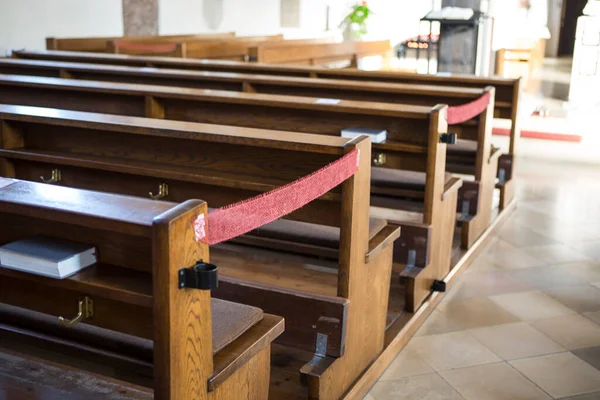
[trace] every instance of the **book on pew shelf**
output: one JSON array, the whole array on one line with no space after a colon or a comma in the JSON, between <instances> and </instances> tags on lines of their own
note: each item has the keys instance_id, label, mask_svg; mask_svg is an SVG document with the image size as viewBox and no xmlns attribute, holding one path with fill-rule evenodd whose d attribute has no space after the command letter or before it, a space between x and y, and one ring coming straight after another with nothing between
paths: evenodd
<instances>
[{"instance_id":1,"label":"book on pew shelf","mask_svg":"<svg viewBox=\"0 0 600 400\"><path fill-rule=\"evenodd\" d=\"M48 277L62 279L68 277L97 262L95 247L85 244L70 241L44 237L36 237L13 242L0 247L0 266Z\"/></svg>"},{"instance_id":2,"label":"book on pew shelf","mask_svg":"<svg viewBox=\"0 0 600 400\"><path fill-rule=\"evenodd\" d=\"M362 128L346 128L342 130L341 135L342 137L351 139L362 135L366 135L370 137L372 143L382 143L386 141L387 137L387 131L385 130L368 129Z\"/></svg>"}]
</instances>

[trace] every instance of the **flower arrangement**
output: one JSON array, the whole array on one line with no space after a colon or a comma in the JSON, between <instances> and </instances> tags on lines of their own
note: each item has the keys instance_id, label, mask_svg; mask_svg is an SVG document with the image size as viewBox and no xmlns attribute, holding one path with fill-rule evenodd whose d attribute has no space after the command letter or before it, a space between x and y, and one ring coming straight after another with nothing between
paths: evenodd
<instances>
[{"instance_id":1,"label":"flower arrangement","mask_svg":"<svg viewBox=\"0 0 600 400\"><path fill-rule=\"evenodd\" d=\"M372 12L366 1L363 1L354 5L351 10L342 21L339 26L343 31L345 40L361 40L363 35L367 33L367 21Z\"/></svg>"}]
</instances>

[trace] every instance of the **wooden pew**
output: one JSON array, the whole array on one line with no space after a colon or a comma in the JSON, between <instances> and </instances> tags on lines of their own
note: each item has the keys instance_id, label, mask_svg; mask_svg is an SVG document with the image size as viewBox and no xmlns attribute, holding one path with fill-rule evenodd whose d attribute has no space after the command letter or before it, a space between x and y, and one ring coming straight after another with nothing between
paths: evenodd
<instances>
[{"instance_id":1,"label":"wooden pew","mask_svg":"<svg viewBox=\"0 0 600 400\"><path fill-rule=\"evenodd\" d=\"M2 124L3 144L0 174L34 180L50 169L61 169L60 178L55 184L144 196L161 184L168 184L168 200L181 201L200 194L216 208L278 187L325 165L356 149L360 151L359 171L340 186L286 217L307 223L327 225L319 229L337 229L338 253L335 265L319 261L317 257L294 257L278 252L231 244L211 247L211 262L217 264L221 273L219 288L212 292L216 297L261 307L266 312L281 311L286 320L286 331L279 339L279 343L301 349L301 353L288 352L280 356L299 357L287 368L287 373L301 362L307 363L302 369L310 398L338 398L382 350L391 272L392 242L399 235L397 227L381 225L369 233L369 199L362 194L369 190L370 160L370 144L368 138L348 139L196 124L160 121L149 119L2 105ZM277 221L289 225L293 221ZM208 230L212 226L208 215Z\"/></svg>"},{"instance_id":2,"label":"wooden pew","mask_svg":"<svg viewBox=\"0 0 600 400\"><path fill-rule=\"evenodd\" d=\"M65 38L50 37L46 38L46 50L53 50L89 52L98 52L103 53L107 52L107 43L116 40L141 41L155 38L159 38L165 43L186 39L210 39L231 38L235 37L235 32L225 32L225 33L170 35L134 36L108 37Z\"/></svg>"},{"instance_id":3,"label":"wooden pew","mask_svg":"<svg viewBox=\"0 0 600 400\"><path fill-rule=\"evenodd\" d=\"M384 167L395 170L393 181L373 182L371 192L373 196L372 204L380 208L374 211L382 217L405 228L406 235L397 243L394 257L397 272L408 279L407 308L416 310L430 292L432 279L443 279L450 269L458 190L462 184L462 180L445 175L446 145L442 141L447 134L446 106L427 107L347 101L342 100L333 104L321 104L318 99L302 97L284 96L164 87L11 75L0 76L0 103L50 107L124 115L280 130L338 136L343 128L354 127L388 130L388 141L373 145L375 156L374 164L380 164L380 159L385 159ZM402 170L414 171L405 174Z\"/></svg>"},{"instance_id":4,"label":"wooden pew","mask_svg":"<svg viewBox=\"0 0 600 400\"><path fill-rule=\"evenodd\" d=\"M210 258L208 245L196 241L190 224L200 214L208 212L204 201L191 200L179 205L97 192L86 191L16 180L6 186L8 179L0 179L0 219L3 223L0 233L0 244L39 235L75 240L98 247L99 263L70 277L60 280L0 267L0 313L3 317L0 332L4 346L7 340L37 339L44 348L52 344L52 337L40 325L24 330L23 323L33 314L13 308L17 307L44 313L59 326L59 316L76 315L78 302L84 305L85 312L82 323L112 331L120 338L137 337L153 341L148 350L154 378L153 387L156 399L229 399L232 392L251 399L265 399L268 395L270 360L270 344L283 330L283 318L262 313L259 309L215 299L211 300L210 290L180 289L178 278L181 268L192 268L200 258L208 262ZM65 320L78 329L81 322ZM85 357L85 350L79 346L79 355ZM71 344L74 350L79 345L75 342ZM66 335L70 328L62 327ZM135 271L143 265L144 271ZM7 133L3 128L4 140Z\"/></svg>"},{"instance_id":5,"label":"wooden pew","mask_svg":"<svg viewBox=\"0 0 600 400\"><path fill-rule=\"evenodd\" d=\"M260 63L246 63L212 60L186 60L163 57L142 57L70 52L42 51L23 51L13 51L13 57L18 58L135 66L151 66L157 68L169 68L242 73L254 73L287 76L366 81L374 81L392 83L409 83L442 86L485 88L492 85L496 90L495 97L494 118L511 119L509 152L500 156L498 175L500 181L498 185L501 191L500 206L503 210L514 198L514 160L518 150L518 141L520 134L519 106L521 87L521 80L496 77L477 77L469 75L427 75L389 71L358 71L351 69L332 69L304 66L264 64ZM466 154L473 159L474 154L473 147L460 150L450 148L450 154L456 151L457 158Z\"/></svg>"},{"instance_id":6,"label":"wooden pew","mask_svg":"<svg viewBox=\"0 0 600 400\"><path fill-rule=\"evenodd\" d=\"M0 59L0 73L11 74L20 74L90 80L148 84L191 88L214 89L285 95L329 98L333 101L340 99L433 106L437 104L460 105L474 101L494 89L489 87L484 89L370 82L363 83L343 80L284 77L248 74L238 74L162 69L152 69L132 67L32 60ZM455 156L451 151L446 168L452 172L474 175L477 184L467 183L459 193L458 211L463 213L463 203L471 198L471 203L462 217L464 221L462 246L468 249L490 224L492 219L493 199L499 150L491 149L490 138L492 119L490 109L477 118L450 128L458 137L474 139L476 154Z\"/></svg>"},{"instance_id":7,"label":"wooden pew","mask_svg":"<svg viewBox=\"0 0 600 400\"><path fill-rule=\"evenodd\" d=\"M249 49L249 60L261 63L282 64L305 65L315 66L316 65L327 65L334 62L348 61L351 68L358 68L358 60L365 57L385 55L391 48L390 41L347 41L340 43L324 43L298 44L278 43L274 45L265 45L261 44Z\"/></svg>"},{"instance_id":8,"label":"wooden pew","mask_svg":"<svg viewBox=\"0 0 600 400\"><path fill-rule=\"evenodd\" d=\"M263 43L277 43L283 41L283 35L273 35L269 36L242 37L209 39L199 38L178 39L169 41L164 41L159 38L154 39L136 40L112 40L107 42L107 53L120 54L158 56L163 56L183 58L198 58L221 59L239 61L247 61L248 57L248 47ZM306 40L300 40L300 44Z\"/></svg>"}]
</instances>

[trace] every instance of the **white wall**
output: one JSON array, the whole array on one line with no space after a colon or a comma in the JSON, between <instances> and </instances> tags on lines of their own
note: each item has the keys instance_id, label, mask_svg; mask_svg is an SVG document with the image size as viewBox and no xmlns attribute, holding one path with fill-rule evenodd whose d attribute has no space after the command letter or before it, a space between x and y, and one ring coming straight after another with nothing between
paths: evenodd
<instances>
[{"instance_id":1,"label":"white wall","mask_svg":"<svg viewBox=\"0 0 600 400\"><path fill-rule=\"evenodd\" d=\"M350 0L300 0L300 29L281 29L280 24L280 0L159 0L159 30L161 34L218 32L234 31L241 35L258 35L284 33L289 38L325 35L327 5L330 6L330 28L335 29L354 1ZM62 37L109 36L123 35L122 0L0 0L0 55L13 48L45 49L45 37L53 36ZM369 0L374 12L366 39L392 39L394 44L419 32L419 19L431 9L431 0Z\"/></svg>"},{"instance_id":2,"label":"white wall","mask_svg":"<svg viewBox=\"0 0 600 400\"><path fill-rule=\"evenodd\" d=\"M45 38L51 36L63 37L82 36L114 36L123 34L122 7L121 0L0 0L0 55L13 48L45 49Z\"/></svg>"},{"instance_id":3,"label":"white wall","mask_svg":"<svg viewBox=\"0 0 600 400\"><path fill-rule=\"evenodd\" d=\"M280 24L280 0L159 0L159 29L161 34L167 34L234 31L241 35L258 35L283 33L288 37L311 37L323 33L326 26L326 8L330 6L330 28L335 29L350 7L356 1L348 0L301 0L300 9L300 29L281 29ZM419 19L431 10L432 2L428 0L370 0L369 4L375 12L369 25L369 34L366 39L393 39L394 43L417 34L419 29ZM209 21L214 23L211 28Z\"/></svg>"},{"instance_id":4,"label":"white wall","mask_svg":"<svg viewBox=\"0 0 600 400\"><path fill-rule=\"evenodd\" d=\"M234 31L241 35L256 35L280 33L279 22L280 17L279 0L159 0L159 30L161 34L220 32Z\"/></svg>"}]
</instances>

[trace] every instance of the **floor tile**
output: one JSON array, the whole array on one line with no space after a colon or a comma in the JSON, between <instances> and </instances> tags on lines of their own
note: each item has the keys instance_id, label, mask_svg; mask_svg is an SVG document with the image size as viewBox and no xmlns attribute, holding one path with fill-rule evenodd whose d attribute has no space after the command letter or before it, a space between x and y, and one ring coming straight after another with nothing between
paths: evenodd
<instances>
[{"instance_id":1,"label":"floor tile","mask_svg":"<svg viewBox=\"0 0 600 400\"><path fill-rule=\"evenodd\" d=\"M547 295L540 291L525 292L501 295L489 297L491 300L512 314L525 321L548 318L570 314L574 314L575 312Z\"/></svg>"},{"instance_id":2,"label":"floor tile","mask_svg":"<svg viewBox=\"0 0 600 400\"><path fill-rule=\"evenodd\" d=\"M600 282L596 282L592 283L592 286L594 286L600 289Z\"/></svg>"},{"instance_id":3,"label":"floor tile","mask_svg":"<svg viewBox=\"0 0 600 400\"><path fill-rule=\"evenodd\" d=\"M549 338L526 323L518 323L508 324L470 330L467 332L475 337L483 344L497 355L505 360L511 360L555 353L566 351L564 348Z\"/></svg>"},{"instance_id":4,"label":"floor tile","mask_svg":"<svg viewBox=\"0 0 600 400\"><path fill-rule=\"evenodd\" d=\"M600 392L596 392L594 393L587 394L576 396L570 397L566 397L559 400L600 400Z\"/></svg>"},{"instance_id":5,"label":"floor tile","mask_svg":"<svg viewBox=\"0 0 600 400\"><path fill-rule=\"evenodd\" d=\"M538 246L558 243L557 240L535 231L527 227L521 225L521 226L514 225L506 228L503 227L499 232L498 236L503 240L517 247L530 246Z\"/></svg>"},{"instance_id":6,"label":"floor tile","mask_svg":"<svg viewBox=\"0 0 600 400\"><path fill-rule=\"evenodd\" d=\"M553 397L558 398L595 392L600 391L600 372L596 369L569 352L556 354L526 359L511 361L510 364L529 379Z\"/></svg>"},{"instance_id":7,"label":"floor tile","mask_svg":"<svg viewBox=\"0 0 600 400\"><path fill-rule=\"evenodd\" d=\"M586 348L574 350L571 352L583 360L597 369L600 370L600 347L592 347L590 348Z\"/></svg>"},{"instance_id":8,"label":"floor tile","mask_svg":"<svg viewBox=\"0 0 600 400\"><path fill-rule=\"evenodd\" d=\"M580 313L600 311L600 289L591 285L579 285L577 286L569 286L558 288L545 289L544 293L557 300L566 306Z\"/></svg>"},{"instance_id":9,"label":"floor tile","mask_svg":"<svg viewBox=\"0 0 600 400\"><path fill-rule=\"evenodd\" d=\"M495 271L489 271L473 273L462 276L459 284L460 288L453 295L453 299L488 296L509 293L528 291L535 289L515 279L511 278L510 274L505 271L496 269Z\"/></svg>"},{"instance_id":10,"label":"floor tile","mask_svg":"<svg viewBox=\"0 0 600 400\"><path fill-rule=\"evenodd\" d=\"M440 373L442 377L454 387L465 399L470 400L534 400L551 399L551 397L509 365L505 363L487 365L453 370Z\"/></svg>"},{"instance_id":11,"label":"floor tile","mask_svg":"<svg viewBox=\"0 0 600 400\"><path fill-rule=\"evenodd\" d=\"M364 400L376 400L370 393L366 395L363 399Z\"/></svg>"},{"instance_id":12,"label":"floor tile","mask_svg":"<svg viewBox=\"0 0 600 400\"><path fill-rule=\"evenodd\" d=\"M519 269L510 271L511 277L522 282L523 283L538 288L545 288L562 287L570 285L581 285L589 283L587 278L578 276L573 273L574 269L568 269L563 265L559 266L548 266L528 268Z\"/></svg>"},{"instance_id":13,"label":"floor tile","mask_svg":"<svg viewBox=\"0 0 600 400\"><path fill-rule=\"evenodd\" d=\"M581 315L569 315L565 316L530 322L533 327L564 347L570 350L582 348L600 346L600 325Z\"/></svg>"},{"instance_id":14,"label":"floor tile","mask_svg":"<svg viewBox=\"0 0 600 400\"><path fill-rule=\"evenodd\" d=\"M373 388L370 393L376 400L413 400L417 399L436 400L462 400L463 398L455 389L436 373L404 378L403 379L378 382Z\"/></svg>"},{"instance_id":15,"label":"floor tile","mask_svg":"<svg viewBox=\"0 0 600 400\"><path fill-rule=\"evenodd\" d=\"M524 248L530 256L541 260L548 264L559 264L590 260L592 259L581 252L571 248L569 246L562 244L550 244L552 245L534 246Z\"/></svg>"},{"instance_id":16,"label":"floor tile","mask_svg":"<svg viewBox=\"0 0 600 400\"><path fill-rule=\"evenodd\" d=\"M463 329L468 329L502 324L514 322L518 322L520 319L486 297L471 298L452 300L446 303L443 303L438 306L438 310L446 316L453 325Z\"/></svg>"},{"instance_id":17,"label":"floor tile","mask_svg":"<svg viewBox=\"0 0 600 400\"><path fill-rule=\"evenodd\" d=\"M382 381L386 380L403 378L412 376L421 375L434 372L432 368L413 350L409 349L404 349L395 359L386 370L380 379Z\"/></svg>"},{"instance_id":18,"label":"floor tile","mask_svg":"<svg viewBox=\"0 0 600 400\"><path fill-rule=\"evenodd\" d=\"M583 228L580 226L567 226L566 228L562 222L557 225L549 229L548 227L540 228L534 228L533 231L544 234L559 242L570 245L573 244L577 244L583 242L598 240L598 235L592 230Z\"/></svg>"},{"instance_id":19,"label":"floor tile","mask_svg":"<svg viewBox=\"0 0 600 400\"><path fill-rule=\"evenodd\" d=\"M571 275L583 280L587 283L594 283L600 281L600 262L582 262L566 264L559 266L562 270Z\"/></svg>"},{"instance_id":20,"label":"floor tile","mask_svg":"<svg viewBox=\"0 0 600 400\"><path fill-rule=\"evenodd\" d=\"M414 351L432 367L437 371L447 370L497 362L501 360L497 356L472 336L464 332L453 332L443 334L427 336L414 337L407 347Z\"/></svg>"},{"instance_id":21,"label":"floor tile","mask_svg":"<svg viewBox=\"0 0 600 400\"><path fill-rule=\"evenodd\" d=\"M467 276L474 273L483 272L498 271L502 271L499 267L491 261L485 257L479 256L469 265L468 269L464 272L463 276Z\"/></svg>"},{"instance_id":22,"label":"floor tile","mask_svg":"<svg viewBox=\"0 0 600 400\"><path fill-rule=\"evenodd\" d=\"M490 263L498 268L505 269L512 269L527 268L539 266L543 266L544 262L531 256L525 249L515 248L517 249L485 253L480 256L484 262Z\"/></svg>"},{"instance_id":23,"label":"floor tile","mask_svg":"<svg viewBox=\"0 0 600 400\"><path fill-rule=\"evenodd\" d=\"M584 313L583 315L593 321L600 325L600 312L595 312L591 313Z\"/></svg>"},{"instance_id":24,"label":"floor tile","mask_svg":"<svg viewBox=\"0 0 600 400\"><path fill-rule=\"evenodd\" d=\"M570 247L578 251L582 254L596 260L600 260L600 241L596 240L594 241L584 242L571 244Z\"/></svg>"},{"instance_id":25,"label":"floor tile","mask_svg":"<svg viewBox=\"0 0 600 400\"><path fill-rule=\"evenodd\" d=\"M422 336L443 333L453 332L463 330L462 325L445 314L436 309L435 309L428 318L423 324L414 336Z\"/></svg>"}]
</instances>

